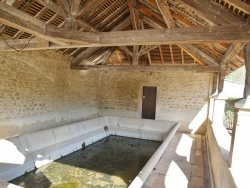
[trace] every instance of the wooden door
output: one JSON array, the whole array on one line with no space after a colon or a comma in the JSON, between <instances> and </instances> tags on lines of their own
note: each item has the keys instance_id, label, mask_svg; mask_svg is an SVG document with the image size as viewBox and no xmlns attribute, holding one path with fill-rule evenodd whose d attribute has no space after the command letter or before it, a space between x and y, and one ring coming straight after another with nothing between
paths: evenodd
<instances>
[{"instance_id":1,"label":"wooden door","mask_svg":"<svg viewBox=\"0 0 250 188\"><path fill-rule=\"evenodd\" d=\"M155 119L156 109L156 99L157 87L153 87L145 86L143 88L142 106L142 118L147 119Z\"/></svg>"}]
</instances>

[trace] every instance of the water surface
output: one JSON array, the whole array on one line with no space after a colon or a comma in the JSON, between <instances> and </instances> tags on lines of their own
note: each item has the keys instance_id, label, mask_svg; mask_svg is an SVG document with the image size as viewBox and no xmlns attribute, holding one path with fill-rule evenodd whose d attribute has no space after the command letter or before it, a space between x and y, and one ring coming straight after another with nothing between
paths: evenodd
<instances>
[{"instance_id":1,"label":"water surface","mask_svg":"<svg viewBox=\"0 0 250 188\"><path fill-rule=\"evenodd\" d=\"M83 150L80 150L55 161L34 171L26 174L10 182L26 188L94 188L101 188L112 187L117 188L128 187L129 185L140 171L162 142L151 141L117 136L110 136L87 147Z\"/></svg>"}]
</instances>

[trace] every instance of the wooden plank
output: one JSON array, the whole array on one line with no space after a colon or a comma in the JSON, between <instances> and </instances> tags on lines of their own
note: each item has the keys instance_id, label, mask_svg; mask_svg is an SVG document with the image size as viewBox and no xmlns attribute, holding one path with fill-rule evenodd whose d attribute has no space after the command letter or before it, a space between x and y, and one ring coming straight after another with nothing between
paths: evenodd
<instances>
[{"instance_id":1,"label":"wooden plank","mask_svg":"<svg viewBox=\"0 0 250 188\"><path fill-rule=\"evenodd\" d=\"M88 12L96 6L104 1L105 0L89 0L91 1L87 1L84 5L79 11L76 17L76 19L79 19Z\"/></svg>"},{"instance_id":2,"label":"wooden plank","mask_svg":"<svg viewBox=\"0 0 250 188\"><path fill-rule=\"evenodd\" d=\"M122 60L120 56L119 51L116 50L115 52L118 59L120 63L121 64L122 64Z\"/></svg>"},{"instance_id":3,"label":"wooden plank","mask_svg":"<svg viewBox=\"0 0 250 188\"><path fill-rule=\"evenodd\" d=\"M246 74L245 83L244 98L249 98L250 96L250 42L249 42L245 45L244 52L245 62Z\"/></svg>"},{"instance_id":4,"label":"wooden plank","mask_svg":"<svg viewBox=\"0 0 250 188\"><path fill-rule=\"evenodd\" d=\"M184 53L182 47L181 49L181 54L182 64L184 64L185 63L184 58Z\"/></svg>"},{"instance_id":5,"label":"wooden plank","mask_svg":"<svg viewBox=\"0 0 250 188\"><path fill-rule=\"evenodd\" d=\"M86 32L82 32L71 30L66 29L62 28L56 28L51 26L47 26L46 35L62 41L65 41L65 43L70 42L82 44L92 44L96 43L97 44L100 40L100 35L94 33Z\"/></svg>"},{"instance_id":6,"label":"wooden plank","mask_svg":"<svg viewBox=\"0 0 250 188\"><path fill-rule=\"evenodd\" d=\"M71 66L75 66L79 64L80 63L82 62L80 61L83 61L86 55L87 55L94 52L95 51L99 49L97 48L89 48L83 51L79 54L77 56L71 63Z\"/></svg>"},{"instance_id":7,"label":"wooden plank","mask_svg":"<svg viewBox=\"0 0 250 188\"><path fill-rule=\"evenodd\" d=\"M93 65L94 66L86 65L80 65L76 66L71 66L71 69L82 70L101 70L105 71L112 70L134 71L177 71L187 71L206 72L219 72L219 66L209 66L189 65L184 65L186 66L180 65L161 65L143 66L123 65L101 65L97 66Z\"/></svg>"},{"instance_id":8,"label":"wooden plank","mask_svg":"<svg viewBox=\"0 0 250 188\"><path fill-rule=\"evenodd\" d=\"M162 64L164 64L164 59L162 49L160 44L159 49L160 55Z\"/></svg>"},{"instance_id":9,"label":"wooden plank","mask_svg":"<svg viewBox=\"0 0 250 188\"><path fill-rule=\"evenodd\" d=\"M44 6L53 11L59 15L65 18L69 17L60 9L60 8L57 4L50 0L45 0L47 1L41 0L36 0ZM92 32L96 33L96 29L89 24L81 20L77 20L76 22L82 26L80 27L84 27L87 30L91 32Z\"/></svg>"},{"instance_id":10,"label":"wooden plank","mask_svg":"<svg viewBox=\"0 0 250 188\"><path fill-rule=\"evenodd\" d=\"M138 64L139 56L138 49L139 51L139 46L137 45L135 46L133 46L133 54L132 58L133 56L132 65L137 65Z\"/></svg>"},{"instance_id":11,"label":"wooden plank","mask_svg":"<svg viewBox=\"0 0 250 188\"><path fill-rule=\"evenodd\" d=\"M38 19L43 16L44 13L48 10L47 7L43 7L34 17Z\"/></svg>"},{"instance_id":12,"label":"wooden plank","mask_svg":"<svg viewBox=\"0 0 250 188\"><path fill-rule=\"evenodd\" d=\"M151 45L153 46L148 46L139 52L138 57L139 55L139 57L144 55L148 53L150 51L158 47L157 45Z\"/></svg>"},{"instance_id":13,"label":"wooden plank","mask_svg":"<svg viewBox=\"0 0 250 188\"><path fill-rule=\"evenodd\" d=\"M46 35L46 27L47 27L45 23L41 21L36 19L37 18L32 17L21 11L9 6L4 3L0 2L0 23L2 23L6 25L31 34L50 41L60 45L64 45L65 43L58 40L50 36Z\"/></svg>"},{"instance_id":14,"label":"wooden plank","mask_svg":"<svg viewBox=\"0 0 250 188\"><path fill-rule=\"evenodd\" d=\"M136 9L134 4L135 4L134 0L128 0L127 3L128 1L128 5L130 13L130 17L133 29L134 30L138 30L139 28L138 29L139 25L139 19L137 18L139 15L135 13Z\"/></svg>"},{"instance_id":15,"label":"wooden plank","mask_svg":"<svg viewBox=\"0 0 250 188\"><path fill-rule=\"evenodd\" d=\"M178 0L178 1L186 6L196 12L204 18L213 23L217 25L237 25L244 24L244 22L242 20L230 13L223 7L208 0Z\"/></svg>"},{"instance_id":16,"label":"wooden plank","mask_svg":"<svg viewBox=\"0 0 250 188\"><path fill-rule=\"evenodd\" d=\"M77 14L79 9L80 9L80 6L81 0L72 0L70 11L72 16L75 17L76 17Z\"/></svg>"},{"instance_id":17,"label":"wooden plank","mask_svg":"<svg viewBox=\"0 0 250 188\"><path fill-rule=\"evenodd\" d=\"M245 43L239 43L237 44L231 44L227 51L226 52L222 57L221 59L221 63L228 63L236 56L237 56L244 47L245 45Z\"/></svg>"},{"instance_id":18,"label":"wooden plank","mask_svg":"<svg viewBox=\"0 0 250 188\"><path fill-rule=\"evenodd\" d=\"M233 5L240 10L244 12L249 14L250 12L250 6L246 3L242 1L238 0L224 0L224 1L229 3Z\"/></svg>"},{"instance_id":19,"label":"wooden plank","mask_svg":"<svg viewBox=\"0 0 250 188\"><path fill-rule=\"evenodd\" d=\"M67 18L70 14L70 8L69 4L67 0L57 0L57 2L61 8L62 10L65 14L66 16L67 14Z\"/></svg>"},{"instance_id":20,"label":"wooden plank","mask_svg":"<svg viewBox=\"0 0 250 188\"><path fill-rule=\"evenodd\" d=\"M103 58L101 63L102 65L106 63L107 59L109 59L109 58L115 50L115 47L113 47L109 48L109 49L106 53L106 54Z\"/></svg>"},{"instance_id":21,"label":"wooden plank","mask_svg":"<svg viewBox=\"0 0 250 188\"><path fill-rule=\"evenodd\" d=\"M124 51L124 52L132 57L133 55L133 53L125 46L119 46L120 49Z\"/></svg>"},{"instance_id":22,"label":"wooden plank","mask_svg":"<svg viewBox=\"0 0 250 188\"><path fill-rule=\"evenodd\" d=\"M174 64L174 60L173 51L171 43L169 46L171 58L171 63Z\"/></svg>"},{"instance_id":23,"label":"wooden plank","mask_svg":"<svg viewBox=\"0 0 250 188\"><path fill-rule=\"evenodd\" d=\"M184 44L209 43L225 43L246 42L249 40L250 32L249 34L250 26L215 26L213 27L209 27L187 28L171 28L163 30L149 30L133 31L135 30L129 31L124 31L108 32L100 33L100 44L106 46L111 44L118 46L122 45L123 46L139 45L174 44Z\"/></svg>"},{"instance_id":24,"label":"wooden plank","mask_svg":"<svg viewBox=\"0 0 250 188\"><path fill-rule=\"evenodd\" d=\"M147 55L149 65L151 66L152 62L151 59L150 52L148 52Z\"/></svg>"},{"instance_id":25,"label":"wooden plank","mask_svg":"<svg viewBox=\"0 0 250 188\"><path fill-rule=\"evenodd\" d=\"M59 15L65 18L66 17L68 16L63 12L65 11L62 11L58 5L51 0L37 0L37 2L38 2L42 5L53 11Z\"/></svg>"},{"instance_id":26,"label":"wooden plank","mask_svg":"<svg viewBox=\"0 0 250 188\"><path fill-rule=\"evenodd\" d=\"M49 36L40 33L45 33L45 24L43 23L42 27L34 25L23 26L20 22L18 24L8 21L1 16L0 17L0 22L4 22L12 26L16 26L24 31L35 35L46 40L57 41L55 37L57 37L61 40L68 42L74 42L71 44L64 44L61 48L93 47L110 46L122 46L145 45L150 45L173 44L186 44L205 43L203 42L212 43L216 43L220 42L224 43L247 42L250 36L250 26L243 26L239 27L233 26L220 26L210 27L188 28L171 28L164 30L154 30L126 31L120 31L100 33L101 34L86 33L75 31L66 31L65 29L46 26L47 29L46 34ZM57 49L61 47L55 45L51 45L49 49ZM0 11L0 15L3 13ZM23 23L27 25L27 22ZM7 13L3 15L7 15Z\"/></svg>"},{"instance_id":27,"label":"wooden plank","mask_svg":"<svg viewBox=\"0 0 250 188\"><path fill-rule=\"evenodd\" d=\"M163 0L156 0L156 4L157 2L158 7L160 10L162 15L165 22L169 29L170 28L174 28L176 27L172 16L168 5L168 2Z\"/></svg>"},{"instance_id":28,"label":"wooden plank","mask_svg":"<svg viewBox=\"0 0 250 188\"><path fill-rule=\"evenodd\" d=\"M132 25L133 30L138 30L140 29L139 16L137 8L135 5L135 4L134 0L127 0L130 13L130 17ZM138 63L139 58L138 54L139 46L137 45L135 46L133 46L132 65L137 65ZM137 2L136 3L137 5Z\"/></svg>"},{"instance_id":29,"label":"wooden plank","mask_svg":"<svg viewBox=\"0 0 250 188\"><path fill-rule=\"evenodd\" d=\"M193 47L195 46L189 45L183 45L185 44L178 46L180 47L184 50L189 54L194 54L195 57L191 56L192 57L196 59L197 61L204 62L209 65L213 66L215 65L219 65L219 62L218 62L214 59L197 48Z\"/></svg>"}]
</instances>

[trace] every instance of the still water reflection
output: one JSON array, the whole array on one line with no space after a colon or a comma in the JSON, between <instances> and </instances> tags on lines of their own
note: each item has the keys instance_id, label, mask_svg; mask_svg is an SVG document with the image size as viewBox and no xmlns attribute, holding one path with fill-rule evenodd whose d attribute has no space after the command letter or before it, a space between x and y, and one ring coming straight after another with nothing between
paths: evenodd
<instances>
[{"instance_id":1,"label":"still water reflection","mask_svg":"<svg viewBox=\"0 0 250 188\"><path fill-rule=\"evenodd\" d=\"M47 187L56 188L101 188L112 187L116 188L127 187L133 180L162 142L158 142L115 136L110 136L89 146L84 149L73 153L51 163L32 172L26 174L10 182L26 188L49 188Z\"/></svg>"}]
</instances>

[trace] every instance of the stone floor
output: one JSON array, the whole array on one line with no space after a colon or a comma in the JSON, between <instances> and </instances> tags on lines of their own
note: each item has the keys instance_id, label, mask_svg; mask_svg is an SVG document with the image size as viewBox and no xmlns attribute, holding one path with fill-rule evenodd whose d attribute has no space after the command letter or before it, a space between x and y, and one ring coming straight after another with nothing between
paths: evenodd
<instances>
[{"instance_id":1,"label":"stone floor","mask_svg":"<svg viewBox=\"0 0 250 188\"><path fill-rule=\"evenodd\" d=\"M167 148L159 161L156 165L143 186L143 188L150 188L154 187L161 188L167 187L168 188L210 188L209 172L207 158L205 137L200 135L194 135L182 133L176 133L176 134L169 144Z\"/></svg>"}]
</instances>

